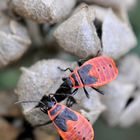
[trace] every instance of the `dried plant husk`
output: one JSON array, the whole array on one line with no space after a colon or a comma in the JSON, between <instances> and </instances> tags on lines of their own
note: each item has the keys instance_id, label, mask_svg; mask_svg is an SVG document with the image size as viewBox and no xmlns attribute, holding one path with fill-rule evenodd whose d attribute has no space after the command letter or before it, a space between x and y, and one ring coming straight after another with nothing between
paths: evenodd
<instances>
[{"instance_id":1,"label":"dried plant husk","mask_svg":"<svg viewBox=\"0 0 140 140\"><path fill-rule=\"evenodd\" d=\"M127 103L127 102L133 93L134 89L135 89L135 85L129 83L125 83L121 82L121 80L116 79L115 81L109 84L102 89L105 94L105 96L102 96L101 99L102 103L106 106L106 110L104 111L102 117L103 115L104 120L106 120L106 121L110 126L114 126L118 125L118 124L120 120L121 114L122 116L124 109L125 111L125 107Z\"/></svg>"},{"instance_id":2,"label":"dried plant husk","mask_svg":"<svg viewBox=\"0 0 140 140\"><path fill-rule=\"evenodd\" d=\"M105 55L107 55L117 59L118 58L124 55L128 52L135 47L136 47L137 41L135 36L129 24L125 22L120 20L112 11L112 10L109 9L105 18L103 22L102 29L102 35L103 53Z\"/></svg>"},{"instance_id":3,"label":"dried plant husk","mask_svg":"<svg viewBox=\"0 0 140 140\"><path fill-rule=\"evenodd\" d=\"M96 27L95 29L94 22L95 18L94 13L90 11L88 5L84 5L78 9L74 14L65 21L59 25L57 29L54 32L54 36L61 47L68 52L78 56L81 58L85 58L91 55L93 55L93 56L97 54L97 52L101 50L101 44L98 36L96 32Z\"/></svg>"},{"instance_id":4,"label":"dried plant husk","mask_svg":"<svg viewBox=\"0 0 140 140\"><path fill-rule=\"evenodd\" d=\"M30 37L29 37L27 29L16 21L13 20L1 13L0 14L0 68L5 66L11 63L12 62L17 60L22 57L22 56L28 49L31 43Z\"/></svg>"},{"instance_id":5,"label":"dried plant husk","mask_svg":"<svg viewBox=\"0 0 140 140\"><path fill-rule=\"evenodd\" d=\"M10 0L9 7L17 14L26 18L33 20L38 23L55 23L59 22L64 19L69 15L76 3L76 0L19 0Z\"/></svg>"},{"instance_id":6,"label":"dried plant husk","mask_svg":"<svg viewBox=\"0 0 140 140\"><path fill-rule=\"evenodd\" d=\"M137 40L135 35L132 29L127 16L126 11L122 9L119 13L116 11L114 11L110 8L104 8L97 6L91 5L90 8L91 12L93 12L95 13L95 17L97 20L96 29L99 28L97 31L99 30L101 35L102 50L102 54L105 55L110 56L113 58L117 59L124 55L132 49L137 46Z\"/></svg>"},{"instance_id":7,"label":"dried plant husk","mask_svg":"<svg viewBox=\"0 0 140 140\"><path fill-rule=\"evenodd\" d=\"M98 51L102 52L102 55L106 55L116 59L120 58L122 56L128 52L136 46L137 42L136 38L133 32L131 27L125 10L121 10L119 13L109 8L103 8L98 6L94 6L94 5L89 6L83 3L82 4L78 6L71 17L59 25L54 32L54 36L61 47L68 52L78 56L82 58L84 57L84 58L91 55L93 56L97 55Z\"/></svg>"}]
</instances>

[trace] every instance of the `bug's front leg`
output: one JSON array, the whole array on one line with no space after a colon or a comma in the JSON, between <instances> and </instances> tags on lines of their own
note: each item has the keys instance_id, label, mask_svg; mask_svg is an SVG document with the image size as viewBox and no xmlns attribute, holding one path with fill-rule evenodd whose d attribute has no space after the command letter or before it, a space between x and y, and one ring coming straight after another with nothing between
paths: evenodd
<instances>
[{"instance_id":1,"label":"bug's front leg","mask_svg":"<svg viewBox=\"0 0 140 140\"><path fill-rule=\"evenodd\" d=\"M58 68L58 69L65 72L65 71L70 70L68 71L73 72L73 69L69 67L65 69L63 69L59 67Z\"/></svg>"}]
</instances>

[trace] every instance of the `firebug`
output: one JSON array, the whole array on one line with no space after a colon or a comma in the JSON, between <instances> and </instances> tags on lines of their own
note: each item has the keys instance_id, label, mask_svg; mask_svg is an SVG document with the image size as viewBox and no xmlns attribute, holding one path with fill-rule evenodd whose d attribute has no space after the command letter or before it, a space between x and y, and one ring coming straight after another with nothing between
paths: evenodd
<instances>
[{"instance_id":1,"label":"firebug","mask_svg":"<svg viewBox=\"0 0 140 140\"><path fill-rule=\"evenodd\" d=\"M48 96L44 95L42 99L40 100L38 105L35 107L39 107L41 110L43 112L48 115L50 119L47 123L39 125L36 126L36 127L53 123L57 131L60 136L60 140L93 140L94 136L94 132L92 126L88 120L83 116L79 113L67 107L66 106L56 102L55 98L50 96L50 95ZM35 102L38 102L36 101L20 101L16 103L20 103Z\"/></svg>"},{"instance_id":2,"label":"firebug","mask_svg":"<svg viewBox=\"0 0 140 140\"><path fill-rule=\"evenodd\" d=\"M99 90L97 88L105 85L117 78L118 73L118 69L113 59L109 57L105 56L100 56L93 58L83 63L81 63L81 61L78 62L79 66L73 70L70 68L63 69L59 67L60 70L63 71L70 70L71 73L70 73L69 77L62 78L63 82L60 86L56 92L57 93L61 93L63 94L61 97L57 95L55 95L56 100L59 102L66 98L68 96L64 96L64 93L73 95L77 92L79 88L83 88L86 95L89 99L89 95L86 89L86 87L90 87L102 94L104 94ZM73 91L71 90L74 88L75 88Z\"/></svg>"}]
</instances>

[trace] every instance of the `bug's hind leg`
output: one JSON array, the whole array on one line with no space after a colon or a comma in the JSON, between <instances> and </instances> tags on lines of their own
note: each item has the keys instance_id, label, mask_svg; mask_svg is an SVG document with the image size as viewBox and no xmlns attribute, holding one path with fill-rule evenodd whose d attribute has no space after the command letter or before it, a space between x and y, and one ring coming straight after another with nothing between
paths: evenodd
<instances>
[{"instance_id":1,"label":"bug's hind leg","mask_svg":"<svg viewBox=\"0 0 140 140\"><path fill-rule=\"evenodd\" d=\"M65 71L70 70L68 71L72 72L74 71L70 68L69 67L65 69L63 69L59 67L57 68L62 71Z\"/></svg>"},{"instance_id":2,"label":"bug's hind leg","mask_svg":"<svg viewBox=\"0 0 140 140\"><path fill-rule=\"evenodd\" d=\"M34 128L39 127L53 123L52 122L52 120L47 121L46 123L35 125Z\"/></svg>"},{"instance_id":3,"label":"bug's hind leg","mask_svg":"<svg viewBox=\"0 0 140 140\"><path fill-rule=\"evenodd\" d=\"M90 87L99 93L103 95L104 95L103 91L100 90L93 87Z\"/></svg>"},{"instance_id":4,"label":"bug's hind leg","mask_svg":"<svg viewBox=\"0 0 140 140\"><path fill-rule=\"evenodd\" d=\"M66 106L68 107L72 107L74 105L72 104L77 104L77 103L74 97L70 96L69 96L66 102Z\"/></svg>"},{"instance_id":5,"label":"bug's hind leg","mask_svg":"<svg viewBox=\"0 0 140 140\"><path fill-rule=\"evenodd\" d=\"M89 94L85 88L83 87L85 94L87 98L91 98L89 96Z\"/></svg>"}]
</instances>

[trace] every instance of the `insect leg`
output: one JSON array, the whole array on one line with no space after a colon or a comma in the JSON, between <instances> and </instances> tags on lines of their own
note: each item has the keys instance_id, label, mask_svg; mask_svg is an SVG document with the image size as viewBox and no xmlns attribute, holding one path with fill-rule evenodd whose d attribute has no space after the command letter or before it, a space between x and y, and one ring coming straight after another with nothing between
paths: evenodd
<instances>
[{"instance_id":1,"label":"insect leg","mask_svg":"<svg viewBox=\"0 0 140 140\"><path fill-rule=\"evenodd\" d=\"M52 120L47 121L46 123L35 125L34 128L39 127L53 123L52 122Z\"/></svg>"},{"instance_id":2,"label":"insect leg","mask_svg":"<svg viewBox=\"0 0 140 140\"><path fill-rule=\"evenodd\" d=\"M72 72L74 71L70 68L69 67L65 69L63 69L59 67L57 68L62 71L65 71L70 70L68 71Z\"/></svg>"},{"instance_id":3,"label":"insect leg","mask_svg":"<svg viewBox=\"0 0 140 140\"><path fill-rule=\"evenodd\" d=\"M101 55L103 50L101 49L102 50L98 50L97 54L93 57L96 57Z\"/></svg>"},{"instance_id":4,"label":"insect leg","mask_svg":"<svg viewBox=\"0 0 140 140\"><path fill-rule=\"evenodd\" d=\"M102 54L102 50L98 50L97 54L95 56L93 55L88 56L88 57L81 59L80 58L77 62L79 67L80 66L84 64L82 63L84 63L90 59L101 55Z\"/></svg>"},{"instance_id":5,"label":"insect leg","mask_svg":"<svg viewBox=\"0 0 140 140\"><path fill-rule=\"evenodd\" d=\"M69 96L66 102L66 104L68 107L72 107L74 103L75 105L77 103L74 97L73 96ZM72 95L75 95L78 90L78 88L76 88L72 93Z\"/></svg>"},{"instance_id":6,"label":"insect leg","mask_svg":"<svg viewBox=\"0 0 140 140\"><path fill-rule=\"evenodd\" d=\"M79 59L77 62L78 66L80 67L82 65L84 65L82 64L88 60L85 58L83 59Z\"/></svg>"},{"instance_id":7,"label":"insect leg","mask_svg":"<svg viewBox=\"0 0 140 140\"><path fill-rule=\"evenodd\" d=\"M70 96L69 96L66 102L66 106L68 107L72 107L74 105L72 104L77 104L77 103L74 97Z\"/></svg>"},{"instance_id":8,"label":"insect leg","mask_svg":"<svg viewBox=\"0 0 140 140\"><path fill-rule=\"evenodd\" d=\"M99 93L103 95L105 94L100 90L93 87L90 87Z\"/></svg>"},{"instance_id":9,"label":"insect leg","mask_svg":"<svg viewBox=\"0 0 140 140\"><path fill-rule=\"evenodd\" d=\"M77 88L72 91L72 95L75 95L78 90L78 88Z\"/></svg>"},{"instance_id":10,"label":"insect leg","mask_svg":"<svg viewBox=\"0 0 140 140\"><path fill-rule=\"evenodd\" d=\"M81 59L80 58L77 62L79 67L80 66L84 64L82 63L84 63L90 59L96 57L92 55L89 56L85 58Z\"/></svg>"},{"instance_id":11,"label":"insect leg","mask_svg":"<svg viewBox=\"0 0 140 140\"><path fill-rule=\"evenodd\" d=\"M86 89L83 87L86 97L89 98L89 95Z\"/></svg>"}]
</instances>

